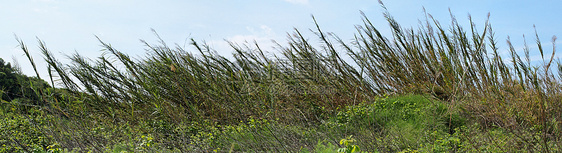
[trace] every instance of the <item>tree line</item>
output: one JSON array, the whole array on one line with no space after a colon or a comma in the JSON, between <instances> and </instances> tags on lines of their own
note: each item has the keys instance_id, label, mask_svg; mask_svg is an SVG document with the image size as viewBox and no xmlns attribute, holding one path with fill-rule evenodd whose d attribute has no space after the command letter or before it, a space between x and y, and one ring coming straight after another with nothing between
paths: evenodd
<instances>
[{"instance_id":1,"label":"tree line","mask_svg":"<svg viewBox=\"0 0 562 153\"><path fill-rule=\"evenodd\" d=\"M39 93L40 89L50 88L50 86L47 82L36 77L31 77L24 75L18 67L12 66L9 62L5 62L1 57L0 60L0 91L1 99L5 101L11 101L17 99L25 99L30 100L36 103L40 100Z\"/></svg>"}]
</instances>

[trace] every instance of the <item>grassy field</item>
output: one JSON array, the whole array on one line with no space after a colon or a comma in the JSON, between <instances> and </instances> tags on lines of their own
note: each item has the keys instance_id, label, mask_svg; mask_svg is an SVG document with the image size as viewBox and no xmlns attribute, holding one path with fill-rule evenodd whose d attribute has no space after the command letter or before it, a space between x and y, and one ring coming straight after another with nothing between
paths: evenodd
<instances>
[{"instance_id":1,"label":"grassy field","mask_svg":"<svg viewBox=\"0 0 562 153\"><path fill-rule=\"evenodd\" d=\"M357 27L355 40L349 44L333 34L322 31L319 24L311 30L317 39L311 40L298 29L289 35L287 44L278 44L277 50L263 50L258 43L230 44L234 51L232 60L220 55L206 44L192 40L190 47L169 46L163 40L155 44L144 42L149 53L141 59L134 59L100 40L104 50L103 55L95 59L89 59L77 54L68 55L69 63L60 63L41 40L39 46L49 67L47 82L58 89L24 80L19 82L22 93L4 92L0 107L0 152L277 152L529 152L561 152L562 96L561 90L562 66L555 59L555 49L551 55L544 55L546 49L536 37L537 47L543 61L532 65L529 58L530 47L525 47L523 55L519 55L509 40L507 49L499 49L491 25L487 22L479 28L471 22L466 30L452 17L452 25L441 25L430 16L416 29L402 28L388 12L384 12L393 36L385 36L363 15L363 24ZM23 40L18 41L35 69L34 61ZM499 56L499 50L510 50L510 57ZM15 69L14 74L23 75Z\"/></svg>"}]
</instances>

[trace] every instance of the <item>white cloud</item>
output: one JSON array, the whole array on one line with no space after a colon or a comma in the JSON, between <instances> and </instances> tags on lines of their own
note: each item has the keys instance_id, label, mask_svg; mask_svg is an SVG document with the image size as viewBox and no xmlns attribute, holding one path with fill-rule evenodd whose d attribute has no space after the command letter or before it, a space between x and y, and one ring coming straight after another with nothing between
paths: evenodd
<instances>
[{"instance_id":1,"label":"white cloud","mask_svg":"<svg viewBox=\"0 0 562 153\"><path fill-rule=\"evenodd\" d=\"M279 38L275 32L269 27L265 25L262 25L258 27L246 27L246 28L250 34L241 34L228 37L222 40L216 40L210 41L210 46L214 49L220 54L226 56L230 55L232 53L232 49L228 42L231 42L240 46L249 45L249 47L253 48L255 47L254 40L258 44L260 48L267 52L271 52L274 46L276 46L273 40L278 40Z\"/></svg>"},{"instance_id":2,"label":"white cloud","mask_svg":"<svg viewBox=\"0 0 562 153\"><path fill-rule=\"evenodd\" d=\"M309 1L307 0L284 0L284 1L295 4L308 4Z\"/></svg>"}]
</instances>

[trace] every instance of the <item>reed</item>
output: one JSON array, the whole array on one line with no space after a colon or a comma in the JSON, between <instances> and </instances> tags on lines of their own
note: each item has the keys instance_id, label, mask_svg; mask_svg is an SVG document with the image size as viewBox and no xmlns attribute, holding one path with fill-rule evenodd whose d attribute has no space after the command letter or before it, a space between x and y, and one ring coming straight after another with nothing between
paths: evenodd
<instances>
[{"instance_id":1,"label":"reed","mask_svg":"<svg viewBox=\"0 0 562 153\"><path fill-rule=\"evenodd\" d=\"M354 41L350 43L344 41L334 34L323 32L318 24L311 31L321 43L315 46L298 28L288 36L287 44L277 44L276 54L269 54L257 43L238 44L230 42L233 52L233 60L217 54L210 46L191 39L191 47L169 46L154 32L160 42L153 44L143 41L148 53L144 58L134 59L105 42L99 40L104 49L102 56L92 60L75 53L67 57L72 61L67 64L58 62L42 40L38 42L48 65L52 84L56 83L84 103L79 107L83 114L100 114L114 122L136 124L146 120L161 119L174 125L196 122L211 121L220 125L238 124L253 119L272 119L286 124L308 126L314 126L346 106L374 101L384 95L401 95L411 93L431 95L438 99L448 102L449 108L461 107L467 115L486 127L501 127L516 132L533 127L542 132L542 147L549 152L547 141L552 140L559 142L562 111L560 82L562 78L562 66L554 60L556 51L554 46L556 37L552 39L553 48L550 57L543 55L545 49L536 35L537 46L542 58L542 64L532 66L529 59L529 47L525 49L525 60L520 57L508 38L510 57L500 56L496 38L491 25L487 20L480 30L469 17L469 28L463 28L451 14L451 25L446 28L426 13L426 20L415 29L405 29L385 10L384 15L392 32L392 37L385 36L362 12L363 24L357 27L357 33ZM72 100L49 103L64 112L75 109ZM22 48L35 69L35 64L23 42L18 39ZM538 141L520 137L526 141ZM553 69L558 70L558 74L553 74ZM81 116L76 113L67 116Z\"/></svg>"}]
</instances>

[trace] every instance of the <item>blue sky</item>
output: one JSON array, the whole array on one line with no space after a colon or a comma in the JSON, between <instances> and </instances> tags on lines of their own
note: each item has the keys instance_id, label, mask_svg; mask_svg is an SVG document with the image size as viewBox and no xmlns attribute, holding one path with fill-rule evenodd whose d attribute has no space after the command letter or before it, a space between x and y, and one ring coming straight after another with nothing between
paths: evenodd
<instances>
[{"instance_id":1,"label":"blue sky","mask_svg":"<svg viewBox=\"0 0 562 153\"><path fill-rule=\"evenodd\" d=\"M156 44L156 38L150 30L154 29L169 44L176 43L182 45L190 38L208 43L221 54L229 56L231 51L225 40L239 42L255 40L267 49L272 45L271 39L283 43L288 32L292 32L294 27L304 32L314 41L315 37L307 29L315 27L310 15L315 16L324 31L331 32L350 42L355 32L355 25L362 24L359 11L363 11L374 24L384 30L388 29L383 17L381 8L377 0L214 0L161 0L157 1L135 0L5 0L0 6L0 58L13 63L13 58L17 60L26 75L34 74L23 53L18 47L14 34L24 41L33 54L42 75L46 75L46 65L41 61L42 57L38 48L37 37L46 42L48 48L64 62L64 56L77 52L93 59L101 54L101 47L95 37L96 35L119 50L136 57L144 56L146 52L138 39L143 39ZM562 14L562 1L469 0L446 1L442 0L385 0L384 3L392 15L405 27L418 27L418 21L423 19L423 7L445 26L450 22L449 7L462 25L468 27L467 16L469 12L478 26L482 27L488 13L500 46L500 51L507 52L506 37L510 36L516 48L522 48L522 35L526 35L529 45L534 46L534 32L533 25L535 25L545 48L552 49L551 40L553 35L562 36L562 20L559 19Z\"/></svg>"}]
</instances>

